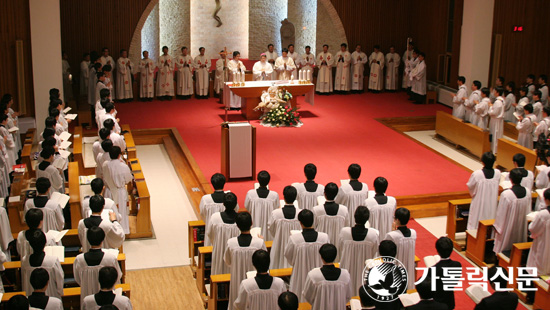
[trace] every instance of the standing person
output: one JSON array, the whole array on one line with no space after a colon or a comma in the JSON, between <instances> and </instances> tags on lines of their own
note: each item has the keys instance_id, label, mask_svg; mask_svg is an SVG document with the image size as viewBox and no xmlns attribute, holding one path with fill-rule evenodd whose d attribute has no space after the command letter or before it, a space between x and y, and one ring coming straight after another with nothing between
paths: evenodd
<instances>
[{"instance_id":1,"label":"standing person","mask_svg":"<svg viewBox=\"0 0 550 310\"><path fill-rule=\"evenodd\" d=\"M195 75L196 83L196 97L199 99L207 99L209 95L209 71L211 66L211 62L205 55L205 48L200 46L199 50L200 54L194 60L194 67L196 71Z\"/></svg>"},{"instance_id":2,"label":"standing person","mask_svg":"<svg viewBox=\"0 0 550 310\"><path fill-rule=\"evenodd\" d=\"M224 83L229 81L229 77L228 64L229 60L224 50L221 50L219 54L220 58L216 62L216 68L214 84L214 92L215 96L219 96L220 98L224 87Z\"/></svg>"},{"instance_id":3,"label":"standing person","mask_svg":"<svg viewBox=\"0 0 550 310\"><path fill-rule=\"evenodd\" d=\"M100 62L96 62L91 65L91 66L89 74L88 89L88 104L90 105L91 111L92 119L95 119L95 107L96 101L100 99L96 97L96 86L98 81L97 74L102 71L101 70L102 66Z\"/></svg>"},{"instance_id":4,"label":"standing person","mask_svg":"<svg viewBox=\"0 0 550 310\"><path fill-rule=\"evenodd\" d=\"M516 125L516 129L518 130L518 138L517 143L529 149L533 149L533 136L532 136L534 124L536 121L536 117L533 113L533 107L531 104L527 104L524 108L524 116L519 115L518 122Z\"/></svg>"},{"instance_id":5,"label":"standing person","mask_svg":"<svg viewBox=\"0 0 550 310\"><path fill-rule=\"evenodd\" d=\"M410 92L410 86L411 88L410 81L409 76L408 76L411 70L410 69L410 63L414 60L413 55L414 47L415 47L413 42L409 42L408 46L407 44L407 49L404 53L402 58L404 66L403 74L402 87L402 88L407 90L407 92Z\"/></svg>"},{"instance_id":6,"label":"standing person","mask_svg":"<svg viewBox=\"0 0 550 310\"><path fill-rule=\"evenodd\" d=\"M140 76L140 99L144 101L152 101L154 97L154 72L156 67L153 61L149 57L149 51L143 51L143 59L140 60L139 66L141 75Z\"/></svg>"},{"instance_id":7,"label":"standing person","mask_svg":"<svg viewBox=\"0 0 550 310\"><path fill-rule=\"evenodd\" d=\"M537 143L540 135L543 134L547 139L549 134L550 120L550 107L543 107L543 118L539 123L535 122L533 125L535 126L534 135L534 148L537 149Z\"/></svg>"},{"instance_id":8,"label":"standing person","mask_svg":"<svg viewBox=\"0 0 550 310\"><path fill-rule=\"evenodd\" d=\"M315 182L315 178L317 173L317 168L313 163L309 163L304 166L304 174L306 178L306 182L302 183L295 183L291 185L297 189L297 195L298 205L303 209L313 210L313 209L318 203L317 198L324 195L324 186Z\"/></svg>"},{"instance_id":9,"label":"standing person","mask_svg":"<svg viewBox=\"0 0 550 310\"><path fill-rule=\"evenodd\" d=\"M384 73L383 71L385 63L384 55L380 50L380 46L375 44L373 53L369 57L370 74L369 81L369 90L376 92L382 91L383 87Z\"/></svg>"},{"instance_id":10,"label":"standing person","mask_svg":"<svg viewBox=\"0 0 550 310\"><path fill-rule=\"evenodd\" d=\"M113 59L109 54L109 49L105 47L102 50L102 55L99 59L99 60L102 65L102 67L109 65L113 72L116 68L116 63ZM113 90L111 90L111 92L112 98L116 98L115 94ZM107 77L111 78L111 81L114 85L114 77L109 76Z\"/></svg>"},{"instance_id":11,"label":"standing person","mask_svg":"<svg viewBox=\"0 0 550 310\"><path fill-rule=\"evenodd\" d=\"M357 45L355 51L351 54L352 72L352 80L351 78L352 86L352 92L363 92L364 86L364 67L368 60L368 58L365 53L361 49L361 45Z\"/></svg>"},{"instance_id":12,"label":"standing person","mask_svg":"<svg viewBox=\"0 0 550 310\"><path fill-rule=\"evenodd\" d=\"M177 68L177 80L176 97L179 99L188 99L192 96L193 92L193 81L194 61L192 57L188 53L188 48L184 46L181 49L182 54L178 56L175 60L175 64ZM198 79L197 82L198 85Z\"/></svg>"},{"instance_id":13,"label":"standing person","mask_svg":"<svg viewBox=\"0 0 550 310\"><path fill-rule=\"evenodd\" d=\"M407 225L410 219L410 211L406 208L400 208L395 211L394 230L390 232L386 235L385 240L393 241L397 247L397 253L395 258L402 262L406 269L408 274L414 275L415 265L415 248L417 236L416 231L407 227ZM414 276L408 276L408 289L413 289L415 280Z\"/></svg>"},{"instance_id":14,"label":"standing person","mask_svg":"<svg viewBox=\"0 0 550 310\"><path fill-rule=\"evenodd\" d=\"M72 89L72 81L71 68L69 62L69 58L67 53L63 51L62 54L62 74L63 78L64 102L67 102L73 98Z\"/></svg>"},{"instance_id":15,"label":"standing person","mask_svg":"<svg viewBox=\"0 0 550 310\"><path fill-rule=\"evenodd\" d=\"M30 279L30 283L34 291L28 298L31 309L56 310L63 310L63 304L60 298L51 297L46 294L48 287L50 277L47 270L42 268L37 268L31 272Z\"/></svg>"},{"instance_id":16,"label":"standing person","mask_svg":"<svg viewBox=\"0 0 550 310\"><path fill-rule=\"evenodd\" d=\"M338 188L336 184L331 182L325 186L325 195L326 201L323 205L319 205L313 208L313 212L315 215L315 226L318 231L326 233L328 236L330 241L340 245L339 235L342 228L350 226L350 223L348 213L348 209L346 206L336 203L334 200L338 192Z\"/></svg>"},{"instance_id":17,"label":"standing person","mask_svg":"<svg viewBox=\"0 0 550 310\"><path fill-rule=\"evenodd\" d=\"M541 97L541 93L539 90L535 90L532 96L533 112L537 119L537 122L540 122L542 119L542 113L543 105L540 99Z\"/></svg>"},{"instance_id":18,"label":"standing person","mask_svg":"<svg viewBox=\"0 0 550 310\"><path fill-rule=\"evenodd\" d=\"M496 98L493 94L493 92L494 88L499 87L504 87L505 79L504 77L500 76L495 80L495 86L490 88L490 97L489 97L491 102L493 102L497 99Z\"/></svg>"},{"instance_id":19,"label":"standing person","mask_svg":"<svg viewBox=\"0 0 550 310\"><path fill-rule=\"evenodd\" d=\"M468 230L477 230L478 226L480 220L495 219L498 200L499 185L501 173L498 169L494 169L493 167L495 160L494 154L490 152L487 152L482 155L481 160L484 166L482 169L474 171L467 182L467 186L472 199L468 220L467 227Z\"/></svg>"},{"instance_id":20,"label":"standing person","mask_svg":"<svg viewBox=\"0 0 550 310\"><path fill-rule=\"evenodd\" d=\"M211 217L205 232L212 244L212 263L211 274L213 275L230 273L230 268L224 263L224 255L228 240L239 235L239 230L236 223L237 212L234 210L237 205L237 198L235 194L231 192L224 194L224 199L223 203L226 210L214 213Z\"/></svg>"},{"instance_id":21,"label":"standing person","mask_svg":"<svg viewBox=\"0 0 550 310\"><path fill-rule=\"evenodd\" d=\"M273 237L268 229L268 224L273 211L279 208L280 204L279 195L274 191L268 189L268 185L270 181L270 175L267 171L263 170L257 174L257 179L259 183L259 187L256 189L252 189L247 192L245 199L245 207L250 213L256 226L261 228L261 233L264 237L266 241L272 241Z\"/></svg>"},{"instance_id":22,"label":"standing person","mask_svg":"<svg viewBox=\"0 0 550 310\"><path fill-rule=\"evenodd\" d=\"M505 121L510 122L516 124L517 120L514 115L515 110L514 103L516 102L516 98L514 94L515 88L515 83L513 82L508 82L505 88L505 95L506 95L504 103L505 113L504 117Z\"/></svg>"},{"instance_id":23,"label":"standing person","mask_svg":"<svg viewBox=\"0 0 550 310\"><path fill-rule=\"evenodd\" d=\"M465 120L475 125L474 120L475 122L475 102L477 102L481 101L481 82L476 80L472 83L471 87L472 91L469 96L464 102L465 110Z\"/></svg>"},{"instance_id":24,"label":"standing person","mask_svg":"<svg viewBox=\"0 0 550 310\"><path fill-rule=\"evenodd\" d=\"M115 268L108 266L99 269L98 279L100 290L97 294L85 297L82 303L82 310L93 310L106 308L109 306L111 307L107 309L129 310L133 309L130 299L125 296L119 296L114 293L115 284L119 278L119 273Z\"/></svg>"},{"instance_id":25,"label":"standing person","mask_svg":"<svg viewBox=\"0 0 550 310\"><path fill-rule=\"evenodd\" d=\"M489 125L490 129L490 133L492 137L491 141L493 154L496 154L498 145L498 139L503 138L504 124L504 98L502 97L504 90L502 87L498 87L493 90L493 92L496 97L495 103L489 103L489 109L488 113L490 117L490 123Z\"/></svg>"},{"instance_id":26,"label":"standing person","mask_svg":"<svg viewBox=\"0 0 550 310\"><path fill-rule=\"evenodd\" d=\"M174 95L173 78L173 74L174 68L171 56L168 53L168 46L163 46L162 50L163 54L159 58L158 62L157 83L156 87L157 89L157 95L160 100L171 100Z\"/></svg>"},{"instance_id":27,"label":"standing person","mask_svg":"<svg viewBox=\"0 0 550 310\"><path fill-rule=\"evenodd\" d=\"M274 69L275 67L275 62L278 57L278 55L276 51L274 51L274 45L272 44L268 44L267 48L269 49L265 52L267 59L267 61L271 64ZM277 80L277 72L274 71L272 74L271 79L272 80Z\"/></svg>"},{"instance_id":28,"label":"standing person","mask_svg":"<svg viewBox=\"0 0 550 310\"><path fill-rule=\"evenodd\" d=\"M452 115L456 117L461 119L465 119L465 106L464 104L467 99L468 94L467 93L467 89L465 84L466 80L464 76L459 76L457 80L457 85L458 83L459 88L457 93L451 93L450 95L452 96L453 100L453 111Z\"/></svg>"},{"instance_id":29,"label":"standing person","mask_svg":"<svg viewBox=\"0 0 550 310\"><path fill-rule=\"evenodd\" d=\"M527 87L521 87L519 90L519 96L520 98L518 102L512 104L515 108L515 112L519 115L524 116L524 109L527 104L529 104L529 100L527 96L528 91Z\"/></svg>"},{"instance_id":30,"label":"standing person","mask_svg":"<svg viewBox=\"0 0 550 310\"><path fill-rule=\"evenodd\" d=\"M541 74L538 79L539 87L539 91L541 91L541 98L540 96L541 101L544 106L548 106L549 102L548 103L549 90L547 84L547 75Z\"/></svg>"},{"instance_id":31,"label":"standing person","mask_svg":"<svg viewBox=\"0 0 550 310\"><path fill-rule=\"evenodd\" d=\"M323 46L323 52L317 55L316 63L319 68L317 79L316 92L323 94L328 94L333 92L332 73L332 68L334 64L334 59L332 55L328 50L329 46L325 43Z\"/></svg>"},{"instance_id":32,"label":"standing person","mask_svg":"<svg viewBox=\"0 0 550 310\"><path fill-rule=\"evenodd\" d=\"M275 62L274 68L277 73L277 80L290 80L296 78L296 76L292 76L292 72L297 69L292 58L288 56L288 49L283 48L282 52L282 56L278 57Z\"/></svg>"},{"instance_id":33,"label":"standing person","mask_svg":"<svg viewBox=\"0 0 550 310\"><path fill-rule=\"evenodd\" d=\"M298 67L298 63L300 59L300 56L295 50L294 44L290 44L288 47L288 56L293 59L293 61L296 67L291 73L294 77L296 79L298 79L298 73L297 69Z\"/></svg>"},{"instance_id":34,"label":"standing person","mask_svg":"<svg viewBox=\"0 0 550 310\"><path fill-rule=\"evenodd\" d=\"M113 146L109 152L111 161L106 161L103 165L103 172L106 183L109 185L111 194L113 196L113 200L117 203L118 208L122 218L120 223L124 230L125 234L129 234L130 232L128 214L128 193L126 185L134 180L132 173L130 169L122 157L121 149L117 146Z\"/></svg>"},{"instance_id":35,"label":"standing person","mask_svg":"<svg viewBox=\"0 0 550 310\"><path fill-rule=\"evenodd\" d=\"M233 60L229 61L228 68L230 75L230 81L236 82L237 73L245 75L246 68L240 59L240 51L233 51ZM230 109L240 109L244 99L231 92L230 97L230 101L228 104L226 101L225 105L230 107Z\"/></svg>"},{"instance_id":36,"label":"standing person","mask_svg":"<svg viewBox=\"0 0 550 310\"><path fill-rule=\"evenodd\" d=\"M426 73L425 54L421 51L418 55L418 63L409 75L410 80L413 81L411 91L415 99L415 104L421 104L425 102L426 92Z\"/></svg>"},{"instance_id":37,"label":"standing person","mask_svg":"<svg viewBox=\"0 0 550 310\"><path fill-rule=\"evenodd\" d=\"M384 238L388 232L392 231L393 218L396 210L396 198L386 195L386 191L388 187L388 182L386 178L382 177L377 177L373 183L375 191L374 197L370 197L365 200L364 205L369 209L369 219L370 227L377 229L379 232L380 239Z\"/></svg>"},{"instance_id":38,"label":"standing person","mask_svg":"<svg viewBox=\"0 0 550 310\"><path fill-rule=\"evenodd\" d=\"M546 189L544 192L544 204L546 208L542 210L536 215L534 220L529 224L528 228L531 234L531 238L533 239L533 244L529 253L526 267L533 267L537 269L538 274L542 275L546 275L550 273L550 261L548 258L550 254L550 189Z\"/></svg>"},{"instance_id":39,"label":"standing person","mask_svg":"<svg viewBox=\"0 0 550 310\"><path fill-rule=\"evenodd\" d=\"M368 196L368 185L359 180L362 170L359 164L354 163L349 165L347 170L349 178L349 183L343 184L338 191L335 202L346 207L349 212L346 221L346 226L353 225L355 224L354 219L355 209L364 203ZM325 188L325 197L326 195L326 186ZM336 242L332 238L331 241Z\"/></svg>"},{"instance_id":40,"label":"standing person","mask_svg":"<svg viewBox=\"0 0 550 310\"><path fill-rule=\"evenodd\" d=\"M117 96L116 98L122 102L128 102L133 100L133 89L132 85L133 77L132 79L133 70L131 61L128 57L128 52L123 48L120 52L120 57L117 62L117 67L116 92Z\"/></svg>"},{"instance_id":41,"label":"standing person","mask_svg":"<svg viewBox=\"0 0 550 310\"><path fill-rule=\"evenodd\" d=\"M103 82L106 87L110 90L110 93L112 98L116 98L115 95L114 78L112 74L113 73L113 69L111 65L106 65L102 67L102 70L105 76L105 78ZM96 100L99 96L99 93L96 94Z\"/></svg>"},{"instance_id":42,"label":"standing person","mask_svg":"<svg viewBox=\"0 0 550 310\"><path fill-rule=\"evenodd\" d=\"M225 194L224 190L224 186L226 182L226 179L224 175L219 173L215 173L210 179L214 192L211 194L204 195L201 199L199 206L200 215L205 223L205 227L208 227L211 216L215 213L224 211L225 207L224 208L223 202ZM205 234L204 242L205 246L211 246L211 242L207 234ZM238 205L237 205L235 211L238 211Z\"/></svg>"},{"instance_id":43,"label":"standing person","mask_svg":"<svg viewBox=\"0 0 550 310\"><path fill-rule=\"evenodd\" d=\"M398 53L395 53L395 49L394 46L390 46L390 52L386 56L386 61L385 59L386 67L386 90L394 91L398 89L398 76L400 61L401 59Z\"/></svg>"},{"instance_id":44,"label":"standing person","mask_svg":"<svg viewBox=\"0 0 550 310\"><path fill-rule=\"evenodd\" d=\"M446 304L449 310L455 309L455 292L447 288L449 286L441 280L444 279L446 274L453 272L452 269L461 269L462 267L461 263L450 258L453 251L453 244L450 238L446 237L440 237L436 242L435 246L439 256L441 257L441 260L433 266L435 271L435 276L433 273L431 278L436 280L436 290L434 296L435 301Z\"/></svg>"},{"instance_id":45,"label":"standing person","mask_svg":"<svg viewBox=\"0 0 550 310\"><path fill-rule=\"evenodd\" d=\"M88 53L84 53L83 55L83 59L80 64L80 96L87 96L88 92L89 79L90 69L90 54Z\"/></svg>"},{"instance_id":46,"label":"standing person","mask_svg":"<svg viewBox=\"0 0 550 310\"><path fill-rule=\"evenodd\" d=\"M474 109L474 113L472 117L472 123L479 127L483 130L487 130L487 118L490 100L489 95L489 88L485 87L481 89L481 101L477 100L472 101L475 103Z\"/></svg>"},{"instance_id":47,"label":"standing person","mask_svg":"<svg viewBox=\"0 0 550 310\"><path fill-rule=\"evenodd\" d=\"M412 60L409 61L407 67L404 69L408 71L407 74L409 80L408 83L407 93L409 96L409 101L415 101L415 99L412 91L412 87L414 83L414 82L410 77L411 72L415 69L419 62L418 55L419 51L415 49L412 53Z\"/></svg>"},{"instance_id":48,"label":"standing person","mask_svg":"<svg viewBox=\"0 0 550 310\"><path fill-rule=\"evenodd\" d=\"M311 70L310 71L311 76L313 76L313 69L315 66L315 56L311 51L311 47L306 45L305 49L305 53L301 55L301 57L299 61L300 71L304 71L307 72L307 70ZM306 79L308 78L306 75Z\"/></svg>"},{"instance_id":49,"label":"standing person","mask_svg":"<svg viewBox=\"0 0 550 310\"><path fill-rule=\"evenodd\" d=\"M338 92L343 93L350 91L350 70L351 56L347 49L347 44L342 42L341 46L341 50L337 52L335 56L336 62L336 71L334 91Z\"/></svg>"},{"instance_id":50,"label":"standing person","mask_svg":"<svg viewBox=\"0 0 550 310\"><path fill-rule=\"evenodd\" d=\"M269 80L271 77L273 72L273 68L270 63L267 62L267 58L265 54L266 53L262 53L260 57L260 61L256 62L253 67L253 72L254 80L257 81Z\"/></svg>"},{"instance_id":51,"label":"standing person","mask_svg":"<svg viewBox=\"0 0 550 310\"><path fill-rule=\"evenodd\" d=\"M528 99L529 97L530 103L533 103L533 95L536 89L535 85L534 84L535 75L533 74L529 74L526 79L526 83L525 88L526 86L528 90L527 95Z\"/></svg>"}]
</instances>

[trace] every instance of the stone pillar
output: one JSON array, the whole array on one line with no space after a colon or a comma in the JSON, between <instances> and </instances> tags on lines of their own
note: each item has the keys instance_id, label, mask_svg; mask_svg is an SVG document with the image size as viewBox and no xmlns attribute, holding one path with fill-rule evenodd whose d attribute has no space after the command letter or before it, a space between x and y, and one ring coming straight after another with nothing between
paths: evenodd
<instances>
[{"instance_id":1,"label":"stone pillar","mask_svg":"<svg viewBox=\"0 0 550 310\"><path fill-rule=\"evenodd\" d=\"M147 50L149 53L149 57L155 61L158 59L159 55L160 48L159 21L159 4L157 4L151 12L144 25L141 32L141 51Z\"/></svg>"},{"instance_id":2,"label":"stone pillar","mask_svg":"<svg viewBox=\"0 0 550 310\"><path fill-rule=\"evenodd\" d=\"M288 0L288 20L294 24L295 28L295 49L300 55L304 53L305 46L311 46L311 52L315 54L316 42L317 20L317 0Z\"/></svg>"},{"instance_id":3,"label":"stone pillar","mask_svg":"<svg viewBox=\"0 0 550 310\"><path fill-rule=\"evenodd\" d=\"M281 21L287 18L288 6L288 0L255 0L250 2L249 13L249 59L260 59L260 53L267 51L267 45L271 43L274 44L275 49L280 56L282 48L281 43L281 37L280 33Z\"/></svg>"},{"instance_id":4,"label":"stone pillar","mask_svg":"<svg viewBox=\"0 0 550 310\"><path fill-rule=\"evenodd\" d=\"M182 46L190 47L190 24L190 0L159 0L159 7L160 46L168 46L170 55L174 56L179 55ZM193 56L195 54L193 50Z\"/></svg>"}]
</instances>

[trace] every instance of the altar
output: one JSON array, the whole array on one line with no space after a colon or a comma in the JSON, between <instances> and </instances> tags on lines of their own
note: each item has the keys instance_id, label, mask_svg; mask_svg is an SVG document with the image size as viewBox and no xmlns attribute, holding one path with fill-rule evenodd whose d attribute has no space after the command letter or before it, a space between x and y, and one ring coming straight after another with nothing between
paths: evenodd
<instances>
[{"instance_id":1,"label":"altar","mask_svg":"<svg viewBox=\"0 0 550 310\"><path fill-rule=\"evenodd\" d=\"M305 95L305 102L314 105L314 93L315 89L314 84L310 83L306 84L299 84L297 80L292 83L285 81L246 81L244 86L233 86L233 82L226 82L224 86L223 97L226 108L229 108L231 92L244 99L243 100L241 110L242 115L248 120L252 120L259 119L263 112L258 110L253 110L261 101L262 92L267 90L270 86L275 85L279 86L281 88L286 88L292 95L291 103L292 107L296 107L297 101L297 97Z\"/></svg>"}]
</instances>

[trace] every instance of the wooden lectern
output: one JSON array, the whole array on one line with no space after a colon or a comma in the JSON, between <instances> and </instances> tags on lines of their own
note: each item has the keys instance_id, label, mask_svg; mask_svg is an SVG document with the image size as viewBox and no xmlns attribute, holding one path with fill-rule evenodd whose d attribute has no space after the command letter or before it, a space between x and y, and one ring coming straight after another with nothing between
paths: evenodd
<instances>
[{"instance_id":1,"label":"wooden lectern","mask_svg":"<svg viewBox=\"0 0 550 310\"><path fill-rule=\"evenodd\" d=\"M221 172L228 180L245 179L250 179L255 180L256 174L256 128L247 122L233 122L235 123L224 122L221 126Z\"/></svg>"}]
</instances>

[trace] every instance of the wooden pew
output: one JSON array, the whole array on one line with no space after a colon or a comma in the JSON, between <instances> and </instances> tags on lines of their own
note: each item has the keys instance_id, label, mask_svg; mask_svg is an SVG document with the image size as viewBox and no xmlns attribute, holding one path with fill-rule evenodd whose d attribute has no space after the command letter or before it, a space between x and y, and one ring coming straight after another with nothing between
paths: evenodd
<instances>
[{"instance_id":1,"label":"wooden pew","mask_svg":"<svg viewBox=\"0 0 550 310\"><path fill-rule=\"evenodd\" d=\"M131 232L127 237L131 239L136 238L150 238L153 236L152 231L151 215L150 198L150 194L145 180L137 180L135 183L137 192L137 196L131 194L131 206L135 207L136 215L136 232Z\"/></svg>"},{"instance_id":2,"label":"wooden pew","mask_svg":"<svg viewBox=\"0 0 550 310\"><path fill-rule=\"evenodd\" d=\"M34 168L32 164L32 150L34 142L36 138L36 128L30 128L27 132L23 141L22 149L21 154L21 163L26 165L29 175L29 177L34 178L35 176L35 172Z\"/></svg>"},{"instance_id":3,"label":"wooden pew","mask_svg":"<svg viewBox=\"0 0 550 310\"><path fill-rule=\"evenodd\" d=\"M71 212L71 228L77 228L80 220L83 219L80 197L79 166L79 162L70 162L68 166L69 181L69 204Z\"/></svg>"},{"instance_id":4,"label":"wooden pew","mask_svg":"<svg viewBox=\"0 0 550 310\"><path fill-rule=\"evenodd\" d=\"M515 140L519 139L518 138L518 135L519 133L516 127L516 124L509 122L504 122L504 136L506 136Z\"/></svg>"},{"instance_id":5,"label":"wooden pew","mask_svg":"<svg viewBox=\"0 0 550 310\"><path fill-rule=\"evenodd\" d=\"M12 233L19 233L20 231L28 229L28 227L24 221L24 217L23 210L24 212L25 194L23 191L27 187L29 180L24 178L24 174L20 173L14 173L13 175L14 177L11 186L11 190L10 197L19 197L19 201L13 202L9 201L7 207L8 215L10 219L10 227Z\"/></svg>"},{"instance_id":6,"label":"wooden pew","mask_svg":"<svg viewBox=\"0 0 550 310\"><path fill-rule=\"evenodd\" d=\"M473 231L467 229L467 238L466 257L473 261L476 264L481 267L486 267L487 265L485 262L485 254L488 242L495 241L491 238L491 234L495 220L491 219L492 220L483 220L479 222L478 229Z\"/></svg>"},{"instance_id":7,"label":"wooden pew","mask_svg":"<svg viewBox=\"0 0 550 310\"><path fill-rule=\"evenodd\" d=\"M550 290L549 286L544 280L540 279L537 281L535 281L535 286L537 290L535 293L535 296L533 305L533 309L550 309Z\"/></svg>"},{"instance_id":8,"label":"wooden pew","mask_svg":"<svg viewBox=\"0 0 550 310\"><path fill-rule=\"evenodd\" d=\"M509 257L508 257L502 253L497 253L498 265L504 268L512 267L516 270L514 273L515 277L517 277L517 268L526 266L522 262L523 257L527 258L528 253L532 245L532 242L525 242L523 243L514 243L511 252ZM512 288L513 288L516 293L521 300L525 302L526 300L526 294L520 291L514 277L513 279L513 283L506 286Z\"/></svg>"},{"instance_id":9,"label":"wooden pew","mask_svg":"<svg viewBox=\"0 0 550 310\"><path fill-rule=\"evenodd\" d=\"M463 211L468 210L472 200L471 198L467 199L450 200L448 203L447 221L446 232L448 236L452 241L455 249L459 251L463 251L465 247L464 242L457 241L456 237L456 233L465 232L467 225L468 217L462 217L458 214Z\"/></svg>"},{"instance_id":10,"label":"wooden pew","mask_svg":"<svg viewBox=\"0 0 550 310\"><path fill-rule=\"evenodd\" d=\"M195 277L196 277L196 274L198 262L198 248L204 246L204 240L195 240L194 235L195 237L195 229L197 232L197 237L200 233L198 231L203 230L205 234L205 223L201 219L197 221L188 221L188 233L189 255L191 267Z\"/></svg>"},{"instance_id":11,"label":"wooden pew","mask_svg":"<svg viewBox=\"0 0 550 310\"><path fill-rule=\"evenodd\" d=\"M532 171L535 171L535 166L537 161L537 157L536 152L530 149L524 147L514 142L501 138L498 143L497 150L496 167L503 168L509 171L515 168L514 164L512 159L515 154L519 153L524 154L526 158L525 169Z\"/></svg>"},{"instance_id":12,"label":"wooden pew","mask_svg":"<svg viewBox=\"0 0 550 310\"><path fill-rule=\"evenodd\" d=\"M489 132L485 131L474 125L468 123L464 123L462 120L442 111L438 111L436 115L436 134L458 146L464 147L479 158L480 158L482 154L491 150L491 144L489 140Z\"/></svg>"},{"instance_id":13,"label":"wooden pew","mask_svg":"<svg viewBox=\"0 0 550 310\"><path fill-rule=\"evenodd\" d=\"M74 161L78 163L79 172L83 175L91 175L95 174L95 168L86 168L84 164L84 155L83 134L83 130L81 126L76 126L72 137L73 139L73 155Z\"/></svg>"},{"instance_id":14,"label":"wooden pew","mask_svg":"<svg viewBox=\"0 0 550 310\"><path fill-rule=\"evenodd\" d=\"M125 125L121 125L121 129L129 132L123 135L126 143L127 149L128 158L137 158L137 154L136 147L133 136L131 132L131 127L127 124L123 124Z\"/></svg>"}]
</instances>

